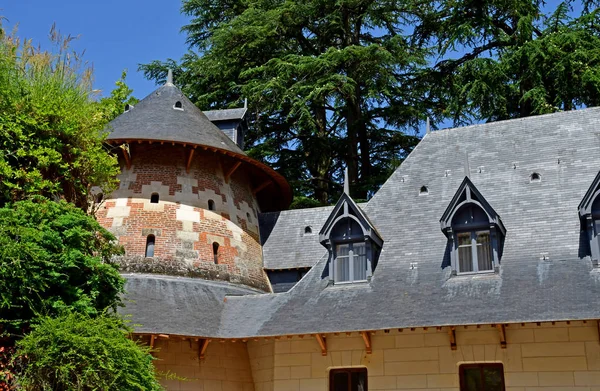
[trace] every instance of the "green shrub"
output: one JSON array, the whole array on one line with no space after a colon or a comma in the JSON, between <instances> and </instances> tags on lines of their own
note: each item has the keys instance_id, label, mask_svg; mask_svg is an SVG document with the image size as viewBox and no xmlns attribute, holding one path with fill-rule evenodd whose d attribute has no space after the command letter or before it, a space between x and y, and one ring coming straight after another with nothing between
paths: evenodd
<instances>
[{"instance_id":1,"label":"green shrub","mask_svg":"<svg viewBox=\"0 0 600 391\"><path fill-rule=\"evenodd\" d=\"M17 373L17 384L24 390L82 391L95 390L144 391L163 390L156 378L149 349L127 338L129 331L120 319L110 316L103 316L92 318L82 314L73 313L57 318L42 318L38 324L34 325L32 331L17 343L17 354L19 362Z\"/></svg>"}]
</instances>

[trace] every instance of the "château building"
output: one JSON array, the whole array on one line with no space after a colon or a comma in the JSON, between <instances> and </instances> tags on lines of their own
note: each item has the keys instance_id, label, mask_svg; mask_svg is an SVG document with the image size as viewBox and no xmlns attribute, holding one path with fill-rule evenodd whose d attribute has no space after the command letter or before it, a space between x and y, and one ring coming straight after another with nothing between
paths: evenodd
<instances>
[{"instance_id":1,"label":"ch\u00e2teau building","mask_svg":"<svg viewBox=\"0 0 600 391\"><path fill-rule=\"evenodd\" d=\"M287 211L292 195L287 181L271 168L243 153L246 109L200 112L168 78L167 83L111 122L107 141L118 154L122 170L119 190L103 198L97 217L126 250L118 261L127 280L124 314L131 317L137 337L155 348L157 370L173 375L162 380L168 390L253 391L482 390L600 390L600 239L600 107L426 133L412 153L367 203L355 204L347 188L335 206Z\"/></svg>"}]
</instances>

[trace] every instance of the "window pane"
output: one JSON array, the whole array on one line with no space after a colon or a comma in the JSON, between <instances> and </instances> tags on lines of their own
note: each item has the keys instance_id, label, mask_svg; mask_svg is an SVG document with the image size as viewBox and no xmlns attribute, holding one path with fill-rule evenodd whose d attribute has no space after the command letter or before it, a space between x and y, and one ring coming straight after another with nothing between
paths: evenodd
<instances>
[{"instance_id":1,"label":"window pane","mask_svg":"<svg viewBox=\"0 0 600 391\"><path fill-rule=\"evenodd\" d=\"M477 233L477 251L478 267L479 271L491 270L493 269L492 262L492 256L490 239L490 235L489 231L482 231Z\"/></svg>"},{"instance_id":2,"label":"window pane","mask_svg":"<svg viewBox=\"0 0 600 391\"><path fill-rule=\"evenodd\" d=\"M472 254L471 246L459 247L458 251L459 263L459 272L469 272L473 271Z\"/></svg>"},{"instance_id":3,"label":"window pane","mask_svg":"<svg viewBox=\"0 0 600 391\"><path fill-rule=\"evenodd\" d=\"M335 281L343 282L344 281L349 281L350 279L349 257L341 257L337 256L335 263Z\"/></svg>"},{"instance_id":4,"label":"window pane","mask_svg":"<svg viewBox=\"0 0 600 391\"><path fill-rule=\"evenodd\" d=\"M366 372L360 371L362 372L352 372L351 375L351 391L367 391L366 384Z\"/></svg>"},{"instance_id":5,"label":"window pane","mask_svg":"<svg viewBox=\"0 0 600 391\"><path fill-rule=\"evenodd\" d=\"M481 369L478 367L471 368L463 368L463 380L461 386L461 391L481 391L484 389L482 388Z\"/></svg>"},{"instance_id":6,"label":"window pane","mask_svg":"<svg viewBox=\"0 0 600 391\"><path fill-rule=\"evenodd\" d=\"M458 245L461 246L470 246L471 244L471 232L465 232L463 233L458 233L457 235L458 241Z\"/></svg>"},{"instance_id":7,"label":"window pane","mask_svg":"<svg viewBox=\"0 0 600 391\"><path fill-rule=\"evenodd\" d=\"M336 248L336 255L339 256L348 256L350 247L348 244L343 244L341 245L337 245Z\"/></svg>"},{"instance_id":8,"label":"window pane","mask_svg":"<svg viewBox=\"0 0 600 391\"><path fill-rule=\"evenodd\" d=\"M483 381L485 385L485 391L503 391L503 376L501 367L488 367L483 367L483 374L484 378Z\"/></svg>"},{"instance_id":9,"label":"window pane","mask_svg":"<svg viewBox=\"0 0 600 391\"><path fill-rule=\"evenodd\" d=\"M332 386L333 391L348 391L349 389L349 373L345 372L338 372L333 374L333 388Z\"/></svg>"},{"instance_id":10,"label":"window pane","mask_svg":"<svg viewBox=\"0 0 600 391\"><path fill-rule=\"evenodd\" d=\"M354 243L353 246L354 257L353 262L353 266L354 280L367 280L366 259L366 248L365 243Z\"/></svg>"}]
</instances>

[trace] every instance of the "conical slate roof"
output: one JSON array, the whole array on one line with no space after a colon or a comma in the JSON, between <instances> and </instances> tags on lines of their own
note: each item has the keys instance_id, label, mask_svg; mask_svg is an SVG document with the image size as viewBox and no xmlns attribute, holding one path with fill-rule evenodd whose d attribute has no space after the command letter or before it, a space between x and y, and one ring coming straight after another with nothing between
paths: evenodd
<instances>
[{"instance_id":1,"label":"conical slate roof","mask_svg":"<svg viewBox=\"0 0 600 391\"><path fill-rule=\"evenodd\" d=\"M244 153L233 141L208 119L204 113L199 109L172 83L167 82L137 104L111 122L108 126L109 135L106 141L127 140L148 140L163 141L211 147L243 155Z\"/></svg>"}]
</instances>

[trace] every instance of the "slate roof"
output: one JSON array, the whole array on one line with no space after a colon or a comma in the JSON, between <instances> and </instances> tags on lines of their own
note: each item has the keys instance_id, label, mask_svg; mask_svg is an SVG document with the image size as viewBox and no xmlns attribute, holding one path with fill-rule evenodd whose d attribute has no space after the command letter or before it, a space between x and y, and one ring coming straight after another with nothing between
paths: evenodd
<instances>
[{"instance_id":1,"label":"slate roof","mask_svg":"<svg viewBox=\"0 0 600 391\"><path fill-rule=\"evenodd\" d=\"M286 293L229 297L219 316L219 329L204 329L200 321L188 327L197 335L237 338L242 337L453 325L593 319L600 319L600 269L594 269L582 246L586 244L585 236L581 233L577 207L600 168L600 108L588 109L432 132L425 137L363 209L385 240L377 268L370 283L329 286L326 274L327 257L322 250L311 258L316 264L299 283ZM440 229L439 220L464 178L464 155L469 152L470 179L501 218L506 228L506 240L499 274L452 276L448 261L447 240ZM307 221L314 222L313 232L319 232L319 222L327 219L327 208L280 212L265 243L265 267L310 263L302 255L312 244L297 230ZM534 171L541 175L541 182L531 182L529 178ZM429 187L428 195L419 195L422 185Z\"/></svg>"},{"instance_id":2,"label":"slate roof","mask_svg":"<svg viewBox=\"0 0 600 391\"><path fill-rule=\"evenodd\" d=\"M190 144L208 146L244 155L243 151L226 135L174 85L170 83L166 83L141 101L131 109L110 122L107 129L110 133L106 140L150 140L171 141ZM181 101L183 110L178 110L173 107L177 101Z\"/></svg>"},{"instance_id":3,"label":"slate roof","mask_svg":"<svg viewBox=\"0 0 600 391\"><path fill-rule=\"evenodd\" d=\"M129 316L135 326L136 332L141 333L168 334L195 336L217 335L219 331L220 316L225 304L224 297L259 293L259 291L246 287L236 285L222 281L210 281L192 278L139 274L124 274L126 281L124 302L127 307L118 309L122 315Z\"/></svg>"},{"instance_id":4,"label":"slate roof","mask_svg":"<svg viewBox=\"0 0 600 391\"><path fill-rule=\"evenodd\" d=\"M312 267L323 255L327 254L327 249L319 243L319 232L334 207L327 207L293 210L279 212L263 213L259 215L260 236L263 247L263 260L265 269L287 269L305 267ZM304 234L307 226L311 226L312 234Z\"/></svg>"},{"instance_id":5,"label":"slate roof","mask_svg":"<svg viewBox=\"0 0 600 391\"><path fill-rule=\"evenodd\" d=\"M210 121L220 121L239 120L243 119L248 109L246 108L237 108L233 109L210 110L204 111L204 113Z\"/></svg>"}]
</instances>

